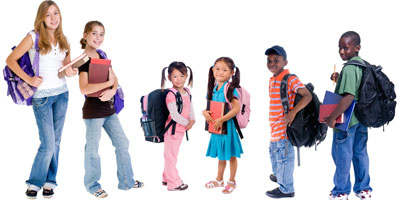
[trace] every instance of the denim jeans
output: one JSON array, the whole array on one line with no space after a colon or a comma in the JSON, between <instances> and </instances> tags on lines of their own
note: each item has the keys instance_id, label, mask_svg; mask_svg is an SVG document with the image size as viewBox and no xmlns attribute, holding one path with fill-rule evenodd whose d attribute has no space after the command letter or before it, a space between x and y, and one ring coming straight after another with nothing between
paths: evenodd
<instances>
[{"instance_id":1,"label":"denim jeans","mask_svg":"<svg viewBox=\"0 0 400 200\"><path fill-rule=\"evenodd\" d=\"M272 166L273 172L277 179L277 183L279 184L279 188L281 192L286 194L294 192L293 177L294 169L294 159L295 161L294 149L292 145L288 139L282 139L276 142L270 142L269 152Z\"/></svg>"},{"instance_id":2,"label":"denim jeans","mask_svg":"<svg viewBox=\"0 0 400 200\"><path fill-rule=\"evenodd\" d=\"M110 138L115 149L117 164L117 174L119 182L118 189L127 190L133 187L135 182L133 178L133 172L131 164L131 159L128 150L129 146L129 142L123 130L118 117L116 113L112 115L104 118L84 119L86 126L86 139L84 163L85 167L84 183L87 191L93 193L101 189L101 186L98 182L101 176L101 172L100 157L98 153L99 143L101 136L101 128L103 127Z\"/></svg>"},{"instance_id":3,"label":"denim jeans","mask_svg":"<svg viewBox=\"0 0 400 200\"><path fill-rule=\"evenodd\" d=\"M29 180L26 181L29 189L38 191L41 187L52 188L54 189L57 185L56 182L56 178L58 166L58 160L61 137L65 119L68 102L68 91L59 95L40 98L33 98L32 103L35 117L39 132L40 145L33 164L30 175Z\"/></svg>"},{"instance_id":4,"label":"denim jeans","mask_svg":"<svg viewBox=\"0 0 400 200\"><path fill-rule=\"evenodd\" d=\"M336 169L334 177L334 182L335 186L332 191L331 191L333 195L346 194L350 194L351 190L350 174L351 162L353 162L353 165L355 177L355 183L353 189L353 191L357 193L363 190L373 190L370 186L369 165L369 159L367 151L367 145L368 135L367 128L360 123L359 123L349 128L347 132L338 130L334 130L332 149L332 157L336 166Z\"/></svg>"}]
</instances>

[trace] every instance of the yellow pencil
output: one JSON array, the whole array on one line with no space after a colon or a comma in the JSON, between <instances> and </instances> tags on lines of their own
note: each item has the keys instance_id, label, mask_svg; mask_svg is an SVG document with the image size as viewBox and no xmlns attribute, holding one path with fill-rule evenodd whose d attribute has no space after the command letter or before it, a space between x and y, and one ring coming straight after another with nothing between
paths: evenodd
<instances>
[{"instance_id":1,"label":"yellow pencil","mask_svg":"<svg viewBox=\"0 0 400 200\"><path fill-rule=\"evenodd\" d=\"M333 80L333 87L335 85L336 81L335 82L336 78L336 73L335 75L336 71L336 66L334 63L334 69L333 78L332 82Z\"/></svg>"}]
</instances>

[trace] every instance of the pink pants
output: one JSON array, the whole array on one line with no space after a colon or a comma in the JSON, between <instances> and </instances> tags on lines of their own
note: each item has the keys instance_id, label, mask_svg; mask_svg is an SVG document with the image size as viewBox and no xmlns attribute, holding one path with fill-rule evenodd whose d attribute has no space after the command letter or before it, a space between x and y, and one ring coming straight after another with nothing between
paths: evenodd
<instances>
[{"instance_id":1,"label":"pink pants","mask_svg":"<svg viewBox=\"0 0 400 200\"><path fill-rule=\"evenodd\" d=\"M169 189L173 189L178 187L182 184L182 180L181 180L176 167L178 153L183 137L185 133L183 132L175 132L175 135L171 135L171 128L164 136L164 157L165 161L164 166L164 170L162 178L163 182L167 182L167 188Z\"/></svg>"}]
</instances>

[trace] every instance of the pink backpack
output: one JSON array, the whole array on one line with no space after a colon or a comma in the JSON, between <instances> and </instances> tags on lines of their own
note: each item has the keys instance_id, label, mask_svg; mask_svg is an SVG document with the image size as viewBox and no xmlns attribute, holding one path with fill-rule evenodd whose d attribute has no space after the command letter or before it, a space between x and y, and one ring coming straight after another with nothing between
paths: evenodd
<instances>
[{"instance_id":1,"label":"pink backpack","mask_svg":"<svg viewBox=\"0 0 400 200\"><path fill-rule=\"evenodd\" d=\"M240 110L239 112L234 119L235 120L235 124L241 138L243 138L240 129L246 128L248 124L251 110L250 109L250 96L249 92L242 87L238 88L236 88L237 93L238 91L239 97ZM228 82L224 87L224 92L225 98L228 103L230 108L232 107L230 102L228 100L227 95L227 91L230 84L230 82Z\"/></svg>"}]
</instances>

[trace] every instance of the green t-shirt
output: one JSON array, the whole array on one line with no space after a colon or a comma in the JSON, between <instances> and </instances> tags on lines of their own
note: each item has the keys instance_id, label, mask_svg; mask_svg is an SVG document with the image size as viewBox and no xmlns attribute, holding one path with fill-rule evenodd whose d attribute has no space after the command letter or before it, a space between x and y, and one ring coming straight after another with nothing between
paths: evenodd
<instances>
[{"instance_id":1,"label":"green t-shirt","mask_svg":"<svg viewBox=\"0 0 400 200\"><path fill-rule=\"evenodd\" d=\"M359 98L359 88L361 83L362 75L362 68L354 65L348 65L344 67L340 73L339 79L337 84L336 86L335 93L342 95L346 94L347 93L353 95L354 95L356 102ZM358 123L359 123L358 119L356 117L353 111L353 113L349 126L349 128ZM361 62L364 63L362 59L358 56L356 56L352 58L348 61L356 60Z\"/></svg>"}]
</instances>

